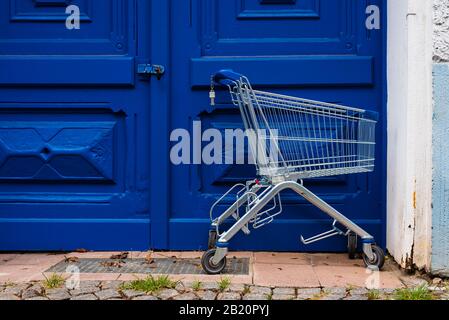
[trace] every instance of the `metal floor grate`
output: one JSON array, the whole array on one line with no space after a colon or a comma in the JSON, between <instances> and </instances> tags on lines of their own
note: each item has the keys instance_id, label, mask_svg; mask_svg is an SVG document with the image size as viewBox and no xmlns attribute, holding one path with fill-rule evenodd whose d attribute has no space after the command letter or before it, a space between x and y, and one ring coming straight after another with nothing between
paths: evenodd
<instances>
[{"instance_id":1,"label":"metal floor grate","mask_svg":"<svg viewBox=\"0 0 449 320\"><path fill-rule=\"evenodd\" d=\"M163 258L155 258L150 265L145 259L130 259L122 260L100 259L80 259L75 262L69 262L63 261L49 268L46 272L57 273L65 273L69 266L77 266L81 273L111 273L134 274L205 274L203 270L199 259L185 259ZM229 258L224 273L232 275L249 275L249 258Z\"/></svg>"}]
</instances>

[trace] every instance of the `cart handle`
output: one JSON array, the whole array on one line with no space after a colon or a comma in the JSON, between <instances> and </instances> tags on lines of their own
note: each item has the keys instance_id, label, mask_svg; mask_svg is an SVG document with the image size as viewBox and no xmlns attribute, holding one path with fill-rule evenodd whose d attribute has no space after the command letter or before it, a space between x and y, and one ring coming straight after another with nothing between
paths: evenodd
<instances>
[{"instance_id":1,"label":"cart handle","mask_svg":"<svg viewBox=\"0 0 449 320\"><path fill-rule=\"evenodd\" d=\"M232 85L241 80L243 76L241 74L237 73L230 69L225 69L216 73L213 77L214 82L221 85L226 86Z\"/></svg>"}]
</instances>

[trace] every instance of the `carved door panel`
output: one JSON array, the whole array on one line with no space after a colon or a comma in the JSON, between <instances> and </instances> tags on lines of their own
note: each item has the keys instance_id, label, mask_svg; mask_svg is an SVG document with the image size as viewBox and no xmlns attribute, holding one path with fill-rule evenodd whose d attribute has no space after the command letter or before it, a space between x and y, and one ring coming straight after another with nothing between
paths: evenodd
<instances>
[{"instance_id":1,"label":"carved door panel","mask_svg":"<svg viewBox=\"0 0 449 320\"><path fill-rule=\"evenodd\" d=\"M149 0L6 0L0 2L0 250L70 250L81 248L92 250L147 249L150 245L149 193L150 189L149 126L150 81L141 81L135 76L137 63L149 58L148 27ZM66 8L71 4L80 8L80 29L66 29Z\"/></svg>"},{"instance_id":2,"label":"carved door panel","mask_svg":"<svg viewBox=\"0 0 449 320\"><path fill-rule=\"evenodd\" d=\"M326 0L194 0L172 2L171 13L172 28L171 37L171 76L175 80L171 93L171 129L184 128L193 133L192 121L201 121L203 131L209 128L221 130L244 127L238 111L232 104L226 92L218 92L217 105L209 106L208 92L211 74L219 70L229 68L246 75L257 88L285 94L376 110L384 117L383 100L383 31L365 29L366 7L370 4L382 5L382 1ZM209 208L231 185L255 178L255 169L250 165L211 165L170 166L170 204L166 220L169 226L165 243L161 243L161 247L176 249L206 248L209 223ZM384 232L384 202L385 183L384 176L385 124L381 121L378 128L377 168L375 174L316 179L305 182L308 187L382 240ZM326 230L331 222L315 208L293 194L285 193L284 198L284 214L271 225L252 233L250 237L239 236L230 244L235 249L333 251L346 251L345 239L331 239L306 248L299 241L299 234L309 236Z\"/></svg>"}]
</instances>

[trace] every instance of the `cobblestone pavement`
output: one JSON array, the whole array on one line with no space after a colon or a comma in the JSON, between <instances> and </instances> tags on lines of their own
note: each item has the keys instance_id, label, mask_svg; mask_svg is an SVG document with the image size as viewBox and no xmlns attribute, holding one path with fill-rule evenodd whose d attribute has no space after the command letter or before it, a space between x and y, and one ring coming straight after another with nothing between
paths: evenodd
<instances>
[{"instance_id":1,"label":"cobblestone pavement","mask_svg":"<svg viewBox=\"0 0 449 320\"><path fill-rule=\"evenodd\" d=\"M216 283L191 283L179 281L171 288L164 288L151 293L128 289L123 289L126 282L118 281L83 281L77 289L69 290L64 287L51 289L46 289L43 282L34 282L17 284L9 283L0 285L0 300L185 300L189 301L196 300L325 300L381 300L394 299L397 295L395 289L368 290L364 288L296 288L268 287L237 284L230 284L223 287ZM434 299L449 300L449 291L447 285L442 281L436 281L427 284ZM421 286L426 283L422 280L415 282L410 286Z\"/></svg>"},{"instance_id":2,"label":"cobblestone pavement","mask_svg":"<svg viewBox=\"0 0 449 320\"><path fill-rule=\"evenodd\" d=\"M202 252L117 252L89 252L22 254L18 253L0 254L0 300L193 300L359 300L394 299L399 297L449 299L449 282L438 278L434 279L418 274L411 276L399 268L392 259L387 259L383 272L374 272L365 268L361 259L349 260L346 254L317 254L295 253L253 252L233 252L229 259L248 262L246 269L239 273L213 276L192 272L188 273L181 262L190 262L199 268ZM159 283L160 290L155 291L155 285L141 282L130 285L130 281L146 278L149 274L137 274L129 268L142 260L154 273L153 280L163 274L169 274L167 279ZM73 273L72 269L79 272L80 286L72 290L66 289L66 281ZM108 271L94 272L91 267L82 269L85 261L101 261L100 266L108 267ZM171 263L175 263L180 271L173 273L164 269L158 269L159 258ZM397 292L402 289L407 290L424 287L426 288L417 292ZM379 290L368 290L363 287L377 285ZM139 291L142 287L154 290L150 293ZM59 281L50 281L52 276L59 277Z\"/></svg>"}]
</instances>

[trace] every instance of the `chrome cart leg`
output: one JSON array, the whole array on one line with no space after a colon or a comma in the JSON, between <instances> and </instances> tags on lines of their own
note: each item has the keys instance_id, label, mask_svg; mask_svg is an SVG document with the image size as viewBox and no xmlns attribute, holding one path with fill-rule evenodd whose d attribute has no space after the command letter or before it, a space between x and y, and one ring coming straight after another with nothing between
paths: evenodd
<instances>
[{"instance_id":1,"label":"chrome cart leg","mask_svg":"<svg viewBox=\"0 0 449 320\"><path fill-rule=\"evenodd\" d=\"M383 267L385 256L381 248L375 245L374 237L364 230L328 204L302 185L295 183L291 184L288 188L290 188L299 194L311 203L320 209L346 228L357 235L362 239L363 243L364 262L368 267L380 269Z\"/></svg>"},{"instance_id":2,"label":"chrome cart leg","mask_svg":"<svg viewBox=\"0 0 449 320\"><path fill-rule=\"evenodd\" d=\"M218 226L220 225L235 213L237 212L239 208L246 204L247 204L249 198L251 194L247 192L230 206L226 211L217 218L213 220L212 225L214 226Z\"/></svg>"},{"instance_id":3,"label":"chrome cart leg","mask_svg":"<svg viewBox=\"0 0 449 320\"><path fill-rule=\"evenodd\" d=\"M217 249L214 249L214 255L211 262L217 266L227 253L227 245L232 238L243 228L276 196L284 190L291 189L311 203L320 209L346 228L361 237L363 242L364 260L368 266L375 266L380 269L383 265L384 257L383 253L380 248L374 245L374 238L368 233L343 215L302 185L296 182L288 181L277 184L269 190L259 199L254 203L250 210L244 215L230 228L220 236L217 242ZM313 242L317 241L317 238L328 238L333 231L331 231L312 238ZM334 226L334 235L343 233Z\"/></svg>"},{"instance_id":4,"label":"chrome cart leg","mask_svg":"<svg viewBox=\"0 0 449 320\"><path fill-rule=\"evenodd\" d=\"M270 189L272 190L267 191L262 198L258 199L251 209L236 222L228 231L224 232L220 238L219 237L218 243L227 243L245 226L277 195L281 192L274 187Z\"/></svg>"},{"instance_id":5,"label":"chrome cart leg","mask_svg":"<svg viewBox=\"0 0 449 320\"><path fill-rule=\"evenodd\" d=\"M210 213L212 227L216 228L223 223L227 219L232 216L237 219L239 218L237 214L242 206L248 204L252 197L256 195L256 194L261 188L260 186L256 185L250 188L242 184L237 184L226 193L217 201L214 204L211 208ZM213 211L216 206L233 190L237 187L243 187L247 189L229 208L218 217L214 219L213 217ZM217 232L218 234L218 229Z\"/></svg>"}]
</instances>

